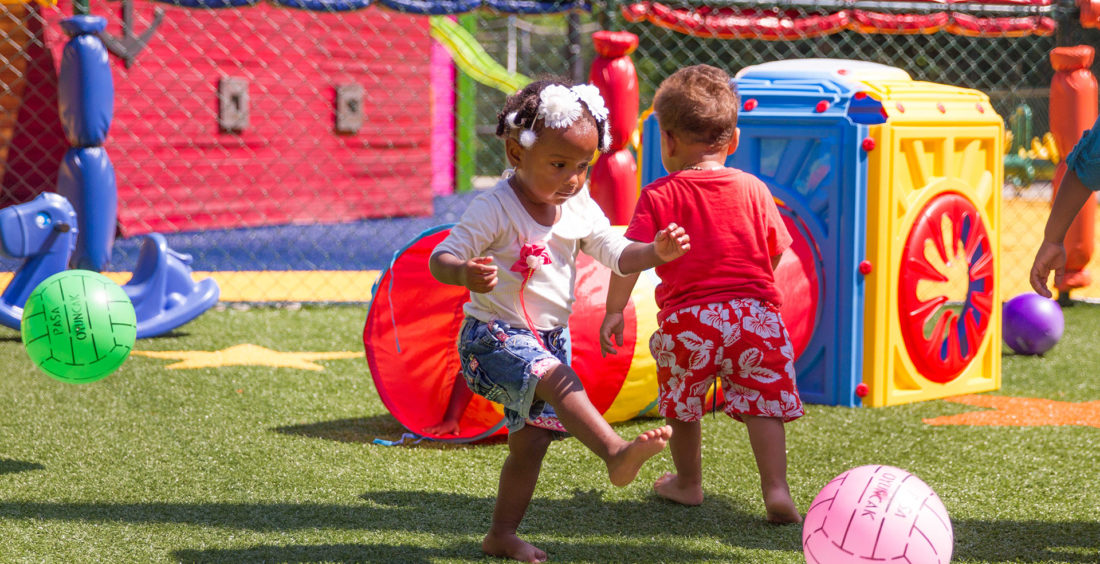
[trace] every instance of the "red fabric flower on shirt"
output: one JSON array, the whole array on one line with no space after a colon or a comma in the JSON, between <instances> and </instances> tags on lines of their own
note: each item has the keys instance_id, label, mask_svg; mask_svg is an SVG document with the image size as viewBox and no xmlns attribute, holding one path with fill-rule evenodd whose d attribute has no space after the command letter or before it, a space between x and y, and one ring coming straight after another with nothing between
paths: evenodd
<instances>
[{"instance_id":1,"label":"red fabric flower on shirt","mask_svg":"<svg viewBox=\"0 0 1100 564\"><path fill-rule=\"evenodd\" d=\"M510 268L511 271L526 273L525 278L531 275L534 271L539 269L544 264L551 264L551 258L545 246L540 243L526 243L521 248L519 258Z\"/></svg>"},{"instance_id":2,"label":"red fabric flower on shirt","mask_svg":"<svg viewBox=\"0 0 1100 564\"><path fill-rule=\"evenodd\" d=\"M523 295L523 291L535 271L545 264L551 264L551 258L545 246L540 243L527 243L522 245L518 260L510 267L511 271L523 273L523 280L519 294L521 306L529 329L541 346L546 347L534 326L528 313Z\"/></svg>"}]
</instances>

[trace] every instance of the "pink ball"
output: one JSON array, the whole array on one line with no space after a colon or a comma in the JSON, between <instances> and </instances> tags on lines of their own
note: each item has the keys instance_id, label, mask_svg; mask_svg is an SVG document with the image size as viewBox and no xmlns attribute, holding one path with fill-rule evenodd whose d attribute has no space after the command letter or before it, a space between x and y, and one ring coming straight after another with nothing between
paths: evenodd
<instances>
[{"instance_id":1,"label":"pink ball","mask_svg":"<svg viewBox=\"0 0 1100 564\"><path fill-rule=\"evenodd\" d=\"M873 561L931 564L947 564L950 560L954 542L952 525L946 509L934 491L920 479L906 471L892 466L869 465L847 470L825 485L815 498L806 514L803 529L803 547L806 560L809 564L866 564Z\"/></svg>"}]
</instances>

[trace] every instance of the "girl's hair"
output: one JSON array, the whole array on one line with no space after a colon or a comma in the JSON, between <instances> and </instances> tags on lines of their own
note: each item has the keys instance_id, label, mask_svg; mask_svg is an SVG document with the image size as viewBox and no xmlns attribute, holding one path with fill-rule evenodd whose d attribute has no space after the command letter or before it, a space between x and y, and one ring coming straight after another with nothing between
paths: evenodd
<instances>
[{"instance_id":1,"label":"girl's hair","mask_svg":"<svg viewBox=\"0 0 1100 564\"><path fill-rule=\"evenodd\" d=\"M498 121L496 135L501 138L507 138L514 130L529 131L536 135L546 127L545 120L540 119L541 92L548 86L557 85L569 89L576 88L571 81L562 77L550 76L534 81L515 93L507 97L503 107L497 114ZM611 142L606 108L602 106L602 97L596 104L601 108L592 108L583 98L579 101L584 110L580 118L586 120L595 125L599 140L598 150L602 153L609 151ZM596 114L603 113L602 121ZM582 87L593 88L589 86Z\"/></svg>"}]
</instances>

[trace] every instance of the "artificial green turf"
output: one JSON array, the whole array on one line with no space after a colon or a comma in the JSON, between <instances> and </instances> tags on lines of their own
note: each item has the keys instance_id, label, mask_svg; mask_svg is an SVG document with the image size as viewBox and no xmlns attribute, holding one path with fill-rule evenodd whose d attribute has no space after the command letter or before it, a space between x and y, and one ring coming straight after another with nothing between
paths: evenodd
<instances>
[{"instance_id":1,"label":"artificial green turf","mask_svg":"<svg viewBox=\"0 0 1100 564\"><path fill-rule=\"evenodd\" d=\"M75 385L54 381L30 364L16 331L0 328L0 363L7 367L0 381L0 562L449 562L484 561L479 545L489 520L505 444L376 446L372 438L398 439L403 430L381 405L362 358L319 361L325 371L241 366L169 371L170 360L132 356L118 372L95 384ZM797 505L804 511L819 489L839 472L863 464L887 464L907 469L926 481L942 498L955 526L955 562L1100 562L1100 427L929 427L921 419L982 409L941 401L875 409L808 406L806 416L788 426L790 481ZM703 426L706 503L691 509L656 499L648 485L672 465L666 451L646 466L636 482L621 490L610 486L598 460L573 439L553 444L521 533L560 562L802 562L800 527L765 524L755 465L741 424L708 415ZM138 341L137 350L216 350L247 342L281 351L360 351L365 306L210 311L167 337ZM1100 306L1080 304L1066 310L1067 330L1062 342L1044 357L1004 356L1002 394L1082 402L1100 399ZM658 424L657 420L641 420L615 426L626 437Z\"/></svg>"}]
</instances>

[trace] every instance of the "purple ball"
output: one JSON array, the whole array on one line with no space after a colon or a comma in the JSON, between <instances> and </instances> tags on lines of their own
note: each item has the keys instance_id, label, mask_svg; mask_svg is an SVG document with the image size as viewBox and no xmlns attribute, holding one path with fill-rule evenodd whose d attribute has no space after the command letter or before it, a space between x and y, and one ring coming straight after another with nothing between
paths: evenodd
<instances>
[{"instance_id":1,"label":"purple ball","mask_svg":"<svg viewBox=\"0 0 1100 564\"><path fill-rule=\"evenodd\" d=\"M1040 355L1051 349L1062 338L1064 327L1064 317L1059 305L1055 300L1043 297L1034 293L1025 293L1011 299L1003 306L1003 340L1016 354L1031 355Z\"/></svg>"}]
</instances>

